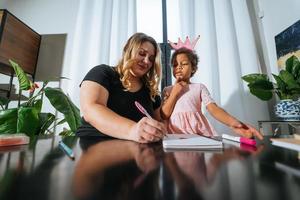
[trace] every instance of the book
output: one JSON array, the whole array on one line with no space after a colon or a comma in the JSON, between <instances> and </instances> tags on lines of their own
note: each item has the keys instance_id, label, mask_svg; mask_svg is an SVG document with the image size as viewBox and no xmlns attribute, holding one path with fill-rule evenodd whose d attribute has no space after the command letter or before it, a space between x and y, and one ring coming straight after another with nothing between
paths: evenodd
<instances>
[{"instance_id":1,"label":"book","mask_svg":"<svg viewBox=\"0 0 300 200\"><path fill-rule=\"evenodd\" d=\"M294 150L300 152L300 140L293 138L271 138L270 140L272 141L272 145L273 145L289 149Z\"/></svg>"},{"instance_id":2,"label":"book","mask_svg":"<svg viewBox=\"0 0 300 200\"><path fill-rule=\"evenodd\" d=\"M0 146L6 146L19 145L28 144L30 140L30 138L25 134L20 133L16 134L1 134L0 137Z\"/></svg>"},{"instance_id":3,"label":"book","mask_svg":"<svg viewBox=\"0 0 300 200\"><path fill-rule=\"evenodd\" d=\"M167 134L167 137L164 137L163 142L163 148L166 149L172 149L193 150L218 150L223 149L223 145L222 141L216 139L198 135L192 134L194 135L188 134Z\"/></svg>"}]
</instances>

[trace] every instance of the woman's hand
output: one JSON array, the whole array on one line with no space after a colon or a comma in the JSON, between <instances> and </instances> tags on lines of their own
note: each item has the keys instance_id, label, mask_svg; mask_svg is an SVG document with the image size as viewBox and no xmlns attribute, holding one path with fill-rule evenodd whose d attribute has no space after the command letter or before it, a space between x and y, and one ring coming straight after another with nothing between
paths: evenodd
<instances>
[{"instance_id":1,"label":"woman's hand","mask_svg":"<svg viewBox=\"0 0 300 200\"><path fill-rule=\"evenodd\" d=\"M147 144L139 144L135 143L137 144L135 151L133 152L134 154L135 160L137 165L142 172L147 173L157 168L159 165L160 156L161 156L159 152L156 152L154 148L152 147L147 146Z\"/></svg>"},{"instance_id":2,"label":"woman's hand","mask_svg":"<svg viewBox=\"0 0 300 200\"><path fill-rule=\"evenodd\" d=\"M262 134L253 127L251 125L245 124L239 121L234 122L230 127L235 131L233 132L235 132L240 135L247 138L250 138L254 136L260 139L261 141L263 138Z\"/></svg>"},{"instance_id":3,"label":"woman's hand","mask_svg":"<svg viewBox=\"0 0 300 200\"><path fill-rule=\"evenodd\" d=\"M144 117L137 123L133 125L129 132L129 137L134 141L141 143L145 143L156 142L162 139L167 132L166 126L161 122L145 117Z\"/></svg>"}]
</instances>

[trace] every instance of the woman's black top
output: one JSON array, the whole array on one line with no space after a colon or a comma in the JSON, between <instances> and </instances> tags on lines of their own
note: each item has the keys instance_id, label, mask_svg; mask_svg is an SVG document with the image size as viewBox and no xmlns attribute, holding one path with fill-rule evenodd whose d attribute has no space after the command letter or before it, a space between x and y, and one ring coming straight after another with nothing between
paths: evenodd
<instances>
[{"instance_id":1,"label":"woman's black top","mask_svg":"<svg viewBox=\"0 0 300 200\"><path fill-rule=\"evenodd\" d=\"M120 77L115 68L107 65L100 65L91 69L84 78L83 81L93 81L97 83L106 88L109 94L107 103L107 107L116 113L122 116L130 119L136 122L145 116L135 107L134 101L138 101L147 111L152 116L155 109L159 108L161 101L160 96L156 96L154 103L150 97L150 90L144 85L139 91L135 92L124 91L124 88L120 80ZM84 120L82 116L82 125L77 129L76 135L80 137L83 136L107 136L99 131L90 124ZM116 123L115 126L119 126Z\"/></svg>"}]
</instances>

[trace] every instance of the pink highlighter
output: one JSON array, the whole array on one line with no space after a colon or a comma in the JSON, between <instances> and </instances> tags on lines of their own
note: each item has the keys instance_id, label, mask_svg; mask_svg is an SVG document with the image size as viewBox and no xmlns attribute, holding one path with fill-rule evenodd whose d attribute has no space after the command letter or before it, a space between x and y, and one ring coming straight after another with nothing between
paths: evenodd
<instances>
[{"instance_id":1,"label":"pink highlighter","mask_svg":"<svg viewBox=\"0 0 300 200\"><path fill-rule=\"evenodd\" d=\"M151 115L146 111L146 110L139 102L135 101L135 105L138 109L138 110L149 118L152 119Z\"/></svg>"},{"instance_id":2,"label":"pink highlighter","mask_svg":"<svg viewBox=\"0 0 300 200\"><path fill-rule=\"evenodd\" d=\"M153 119L151 116L141 104L137 101L134 102L136 107L137 107L139 111L148 117L148 118ZM168 137L166 134L165 137Z\"/></svg>"},{"instance_id":3,"label":"pink highlighter","mask_svg":"<svg viewBox=\"0 0 300 200\"><path fill-rule=\"evenodd\" d=\"M234 141L239 142L243 144L251 145L252 146L256 146L256 141L254 139L250 139L242 137L237 137L225 134L222 134L222 138L225 139Z\"/></svg>"}]
</instances>

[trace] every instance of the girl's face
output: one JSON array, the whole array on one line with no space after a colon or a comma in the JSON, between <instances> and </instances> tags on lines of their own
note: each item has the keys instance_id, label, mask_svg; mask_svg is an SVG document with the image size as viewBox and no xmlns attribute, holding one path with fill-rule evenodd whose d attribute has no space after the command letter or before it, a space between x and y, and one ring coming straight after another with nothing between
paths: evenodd
<instances>
[{"instance_id":1,"label":"girl's face","mask_svg":"<svg viewBox=\"0 0 300 200\"><path fill-rule=\"evenodd\" d=\"M184 81L189 83L190 82L190 78L192 73L192 64L188 58L189 57L185 54L178 54L176 57L175 61L173 64L173 73L174 79L175 77L177 81Z\"/></svg>"},{"instance_id":2,"label":"girl's face","mask_svg":"<svg viewBox=\"0 0 300 200\"><path fill-rule=\"evenodd\" d=\"M137 50L134 57L135 61L135 62L132 66L130 72L134 77L139 77L139 78L146 74L151 68L154 64L155 60L155 47L149 42L144 42Z\"/></svg>"}]
</instances>

